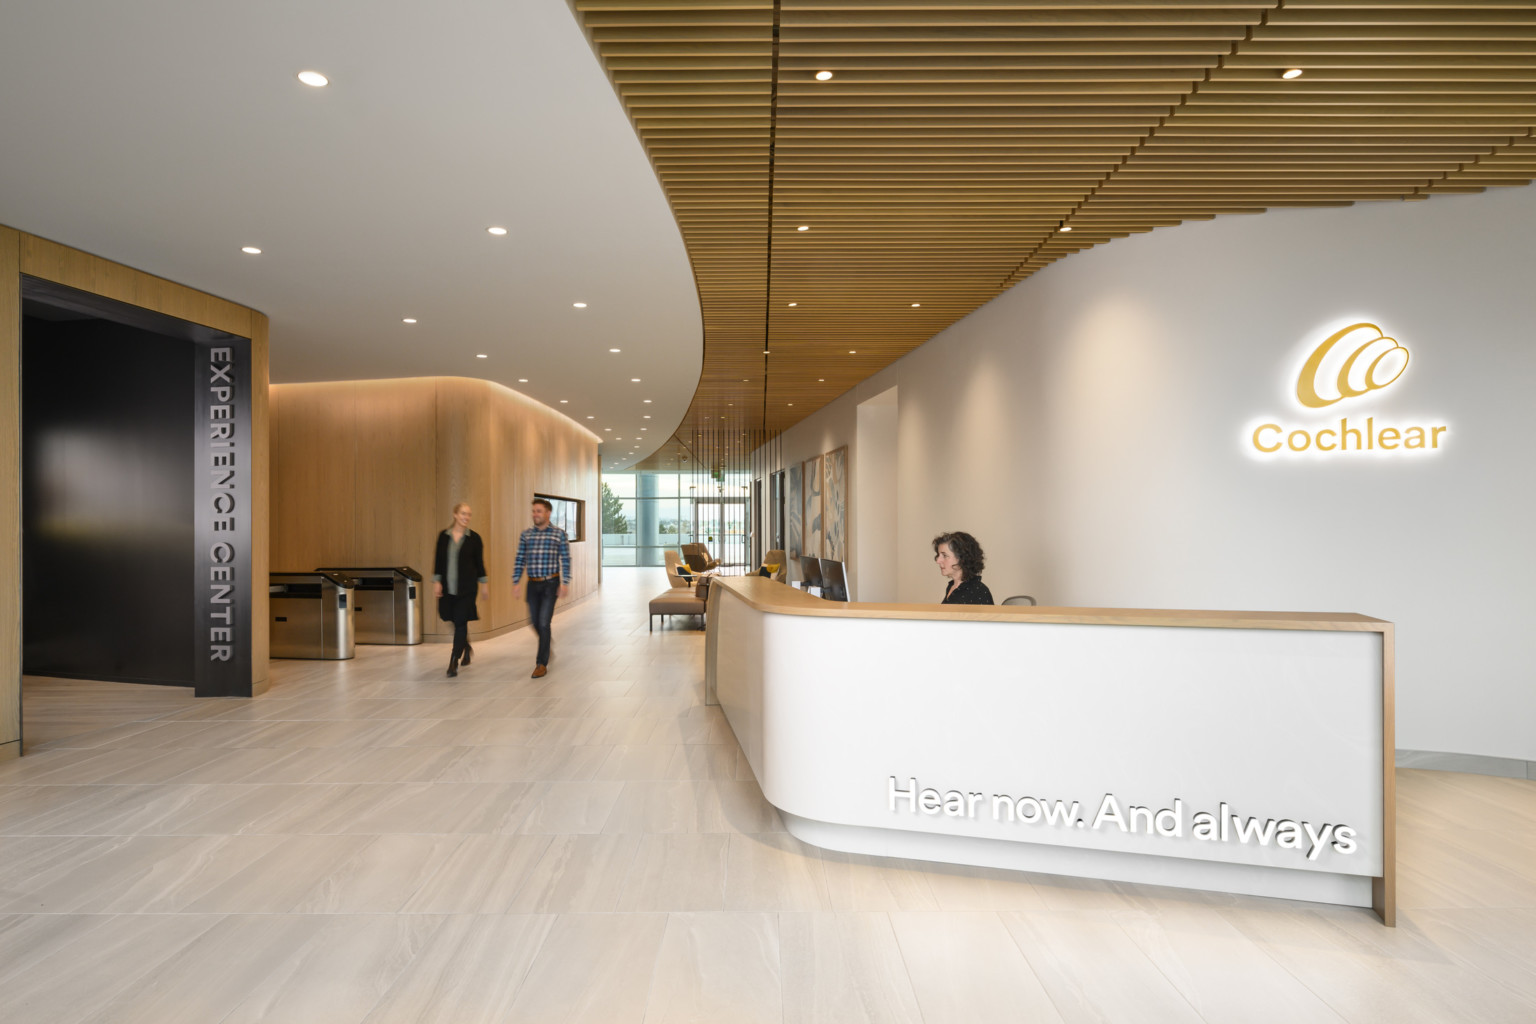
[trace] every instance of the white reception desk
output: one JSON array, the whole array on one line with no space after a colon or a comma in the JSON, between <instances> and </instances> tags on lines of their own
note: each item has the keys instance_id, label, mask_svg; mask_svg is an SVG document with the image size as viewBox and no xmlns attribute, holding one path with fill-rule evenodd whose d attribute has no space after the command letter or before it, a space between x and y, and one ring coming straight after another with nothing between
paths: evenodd
<instances>
[{"instance_id":1,"label":"white reception desk","mask_svg":"<svg viewBox=\"0 0 1536 1024\"><path fill-rule=\"evenodd\" d=\"M1360 615L831 603L765 578L718 578L711 589L706 674L707 700L720 703L768 801L781 811L790 833L818 847L862 853L1373 907L1388 925L1395 921L1392 624Z\"/></svg>"}]
</instances>

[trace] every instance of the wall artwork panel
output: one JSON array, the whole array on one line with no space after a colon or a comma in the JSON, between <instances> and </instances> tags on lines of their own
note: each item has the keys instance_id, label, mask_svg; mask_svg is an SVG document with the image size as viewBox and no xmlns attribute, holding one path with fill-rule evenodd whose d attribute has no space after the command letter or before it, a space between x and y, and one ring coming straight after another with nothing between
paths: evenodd
<instances>
[{"instance_id":1,"label":"wall artwork panel","mask_svg":"<svg viewBox=\"0 0 1536 1024\"><path fill-rule=\"evenodd\" d=\"M809 557L823 557L823 457L818 455L803 462L804 473L803 554Z\"/></svg>"},{"instance_id":2,"label":"wall artwork panel","mask_svg":"<svg viewBox=\"0 0 1536 1024\"><path fill-rule=\"evenodd\" d=\"M788 482L786 499L787 539L787 554L790 559L798 559L803 554L802 523L802 467L797 464L789 467L787 472Z\"/></svg>"},{"instance_id":3,"label":"wall artwork panel","mask_svg":"<svg viewBox=\"0 0 1536 1024\"><path fill-rule=\"evenodd\" d=\"M845 562L847 555L848 467L848 448L846 445L824 455L824 557Z\"/></svg>"}]
</instances>

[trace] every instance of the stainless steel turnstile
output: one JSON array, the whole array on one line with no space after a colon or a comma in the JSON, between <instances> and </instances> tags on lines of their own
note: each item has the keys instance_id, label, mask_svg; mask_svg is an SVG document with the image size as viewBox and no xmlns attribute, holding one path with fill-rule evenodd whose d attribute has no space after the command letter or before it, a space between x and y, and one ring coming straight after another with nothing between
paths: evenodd
<instances>
[{"instance_id":1,"label":"stainless steel turnstile","mask_svg":"<svg viewBox=\"0 0 1536 1024\"><path fill-rule=\"evenodd\" d=\"M354 581L340 572L305 572L301 573L271 573L269 584L271 625L270 656L276 658L343 660L354 657Z\"/></svg>"},{"instance_id":2,"label":"stainless steel turnstile","mask_svg":"<svg viewBox=\"0 0 1536 1024\"><path fill-rule=\"evenodd\" d=\"M360 568L356 567L322 567L316 571L341 574L355 581L355 642L362 644L415 645L423 642L423 607L422 575L410 567Z\"/></svg>"}]
</instances>

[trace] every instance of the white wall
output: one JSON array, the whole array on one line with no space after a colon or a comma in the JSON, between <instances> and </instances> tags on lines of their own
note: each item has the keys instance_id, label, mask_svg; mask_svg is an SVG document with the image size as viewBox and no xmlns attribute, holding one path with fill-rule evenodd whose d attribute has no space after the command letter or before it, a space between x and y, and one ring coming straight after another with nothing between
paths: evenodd
<instances>
[{"instance_id":1,"label":"white wall","mask_svg":"<svg viewBox=\"0 0 1536 1024\"><path fill-rule=\"evenodd\" d=\"M898 385L898 600L937 601L942 590L927 541L945 529L977 534L987 552L986 580L997 597L1030 592L1049 605L1356 611L1397 622L1398 747L1536 759L1536 528L1536 486L1527 413L1536 376L1529 290L1536 276L1536 187L1433 200L1219 218L1123 239L1071 257L1032 277L786 433L780 446L786 463L848 443L857 466L856 404ZM1413 355L1407 373L1391 387L1320 412L1303 410L1293 394L1299 364L1330 326L1356 319L1378 323ZM1314 425L1341 417L1448 424L1444 448L1425 457L1255 458L1248 437L1259 421Z\"/></svg>"}]
</instances>

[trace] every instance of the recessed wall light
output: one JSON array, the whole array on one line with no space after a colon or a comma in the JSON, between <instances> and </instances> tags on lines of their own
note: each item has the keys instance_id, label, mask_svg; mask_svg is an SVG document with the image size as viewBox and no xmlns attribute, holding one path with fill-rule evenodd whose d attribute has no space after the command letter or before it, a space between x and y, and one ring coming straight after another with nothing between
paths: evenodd
<instances>
[{"instance_id":1,"label":"recessed wall light","mask_svg":"<svg viewBox=\"0 0 1536 1024\"><path fill-rule=\"evenodd\" d=\"M260 248L253 246L244 246L241 250L243 253L253 255L261 254L262 250Z\"/></svg>"},{"instance_id":2,"label":"recessed wall light","mask_svg":"<svg viewBox=\"0 0 1536 1024\"><path fill-rule=\"evenodd\" d=\"M304 70L297 74L298 80L309 86L318 88L328 85L328 78L321 73L311 70Z\"/></svg>"},{"instance_id":3,"label":"recessed wall light","mask_svg":"<svg viewBox=\"0 0 1536 1024\"><path fill-rule=\"evenodd\" d=\"M798 226L796 230L802 232L808 231L810 229L809 225L802 225Z\"/></svg>"},{"instance_id":4,"label":"recessed wall light","mask_svg":"<svg viewBox=\"0 0 1536 1024\"><path fill-rule=\"evenodd\" d=\"M507 228L499 226L492 226L487 228L487 232L495 236L505 236L508 232Z\"/></svg>"},{"instance_id":5,"label":"recessed wall light","mask_svg":"<svg viewBox=\"0 0 1536 1024\"><path fill-rule=\"evenodd\" d=\"M1299 68L1291 68L1283 71L1280 77L1287 80L1295 79L1302 76L1304 72Z\"/></svg>"},{"instance_id":6,"label":"recessed wall light","mask_svg":"<svg viewBox=\"0 0 1536 1024\"><path fill-rule=\"evenodd\" d=\"M587 308L587 303L583 302L573 302L573 308L581 309Z\"/></svg>"},{"instance_id":7,"label":"recessed wall light","mask_svg":"<svg viewBox=\"0 0 1536 1024\"><path fill-rule=\"evenodd\" d=\"M488 358L487 354L477 354L475 358L484 359Z\"/></svg>"},{"instance_id":8,"label":"recessed wall light","mask_svg":"<svg viewBox=\"0 0 1536 1024\"><path fill-rule=\"evenodd\" d=\"M831 80L834 76L834 72L827 70L823 70L815 73L815 79L818 81L826 81Z\"/></svg>"},{"instance_id":9,"label":"recessed wall light","mask_svg":"<svg viewBox=\"0 0 1536 1024\"><path fill-rule=\"evenodd\" d=\"M406 324L415 324L419 321L415 318L406 317L408 318L403 318L402 322Z\"/></svg>"}]
</instances>

